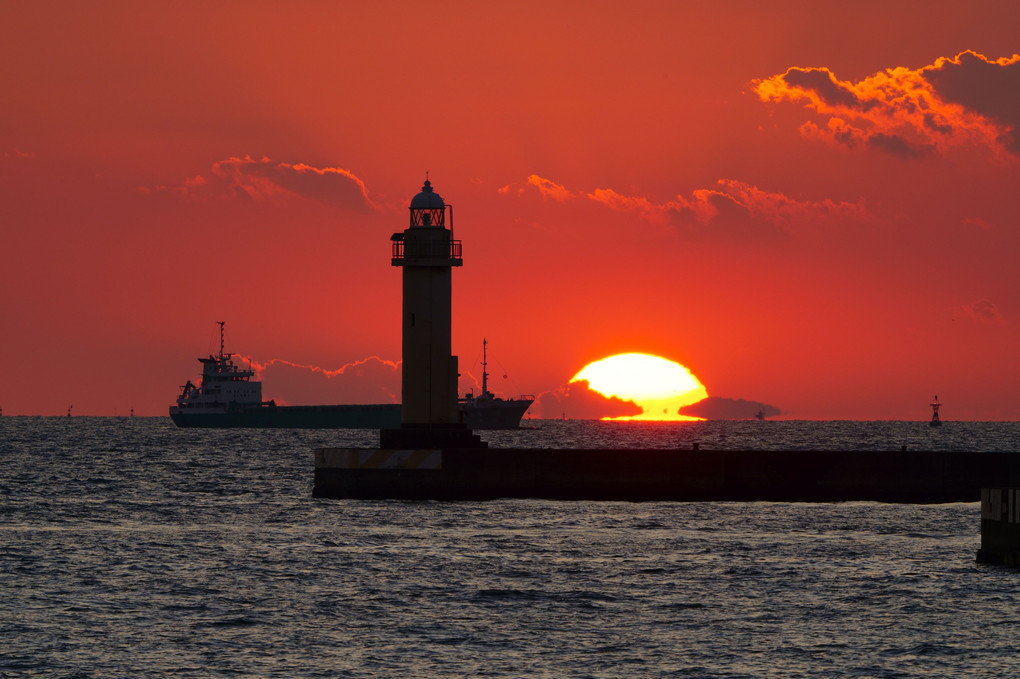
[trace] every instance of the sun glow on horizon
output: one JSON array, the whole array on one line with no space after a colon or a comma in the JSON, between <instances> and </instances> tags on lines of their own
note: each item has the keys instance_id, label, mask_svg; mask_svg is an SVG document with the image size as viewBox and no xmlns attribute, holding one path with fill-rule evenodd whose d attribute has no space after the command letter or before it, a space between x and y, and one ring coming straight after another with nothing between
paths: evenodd
<instances>
[{"instance_id":1,"label":"sun glow on horizon","mask_svg":"<svg viewBox=\"0 0 1020 679\"><path fill-rule=\"evenodd\" d=\"M701 418L679 415L679 409L708 397L707 390L687 368L677 362L655 355L640 353L625 353L611 356L590 363L571 378L570 382L587 381L590 389L606 397L615 397L633 402L642 408L642 413L634 416L604 417L603 420L637 421L695 421Z\"/></svg>"}]
</instances>

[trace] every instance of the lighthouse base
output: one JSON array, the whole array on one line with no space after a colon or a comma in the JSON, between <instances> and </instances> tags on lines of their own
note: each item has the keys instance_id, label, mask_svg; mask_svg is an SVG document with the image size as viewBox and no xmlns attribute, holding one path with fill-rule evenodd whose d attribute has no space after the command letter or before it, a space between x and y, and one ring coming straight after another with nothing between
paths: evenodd
<instances>
[{"instance_id":1,"label":"lighthouse base","mask_svg":"<svg viewBox=\"0 0 1020 679\"><path fill-rule=\"evenodd\" d=\"M463 448L486 448L487 444L476 434L472 430L461 424L443 425L414 425L404 424L400 428L380 430L380 449L422 449L431 448L440 449Z\"/></svg>"}]
</instances>

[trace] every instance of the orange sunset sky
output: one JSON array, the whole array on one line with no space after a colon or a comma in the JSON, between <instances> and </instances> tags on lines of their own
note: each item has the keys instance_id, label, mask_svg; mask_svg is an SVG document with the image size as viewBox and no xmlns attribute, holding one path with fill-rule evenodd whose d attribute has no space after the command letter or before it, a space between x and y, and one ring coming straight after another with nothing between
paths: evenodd
<instances>
[{"instance_id":1,"label":"orange sunset sky","mask_svg":"<svg viewBox=\"0 0 1020 679\"><path fill-rule=\"evenodd\" d=\"M464 267L454 270L453 339L465 392L480 378L481 339L488 338L493 391L540 395L533 416L602 416L598 402L565 385L586 363L621 352L648 352L681 362L717 397L768 404L793 419L928 419L934 393L944 402L943 419L1020 420L1020 2L637 2L0 2L0 230L0 407L5 415L36 414L165 415L183 383L201 372L196 357L218 350L218 320L226 321L228 348L257 362L267 397L292 404L399 401L400 270L390 266L390 235L407 227L409 201L426 177L455 209L455 236L464 242Z\"/></svg>"}]
</instances>

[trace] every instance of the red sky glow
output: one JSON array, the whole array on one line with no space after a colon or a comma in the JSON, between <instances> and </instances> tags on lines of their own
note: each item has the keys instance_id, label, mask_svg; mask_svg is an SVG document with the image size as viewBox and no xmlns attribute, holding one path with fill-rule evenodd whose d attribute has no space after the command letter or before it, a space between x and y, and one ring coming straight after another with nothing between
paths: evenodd
<instances>
[{"instance_id":1,"label":"red sky glow","mask_svg":"<svg viewBox=\"0 0 1020 679\"><path fill-rule=\"evenodd\" d=\"M347 3L47 2L5 3L0 29L0 234L0 407L5 415L114 414L165 415L183 383L201 372L196 357L218 350L218 320L226 321L227 347L252 363L264 381L264 396L282 403L367 403L399 400L400 270L389 265L390 234L407 227L409 201L428 177L455 212L455 236L463 241L464 266L454 271L453 343L461 361L461 392L479 389L482 340L487 338L493 392L537 395L533 417L632 416L633 404L602 399L569 379L591 361L630 351L664 356L687 367L719 402L764 404L790 419L927 419L932 395L939 394L945 420L1020 420L1020 40L1020 4L999 2L630 2L481 3L460 1Z\"/></svg>"}]
</instances>

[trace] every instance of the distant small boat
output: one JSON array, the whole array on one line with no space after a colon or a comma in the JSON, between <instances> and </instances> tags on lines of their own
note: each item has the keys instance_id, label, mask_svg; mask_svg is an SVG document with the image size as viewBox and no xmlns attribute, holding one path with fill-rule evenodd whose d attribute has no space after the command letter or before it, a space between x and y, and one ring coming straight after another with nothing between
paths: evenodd
<instances>
[{"instance_id":1,"label":"distant small boat","mask_svg":"<svg viewBox=\"0 0 1020 679\"><path fill-rule=\"evenodd\" d=\"M766 417L763 407L760 403L759 408L755 416L756 419L760 421L764 421Z\"/></svg>"},{"instance_id":2,"label":"distant small boat","mask_svg":"<svg viewBox=\"0 0 1020 679\"><path fill-rule=\"evenodd\" d=\"M933 402L930 405L933 410L932 418L930 422L930 426L935 427L941 426L941 422L939 416L939 410L942 404L939 403L937 395L936 395Z\"/></svg>"}]
</instances>

